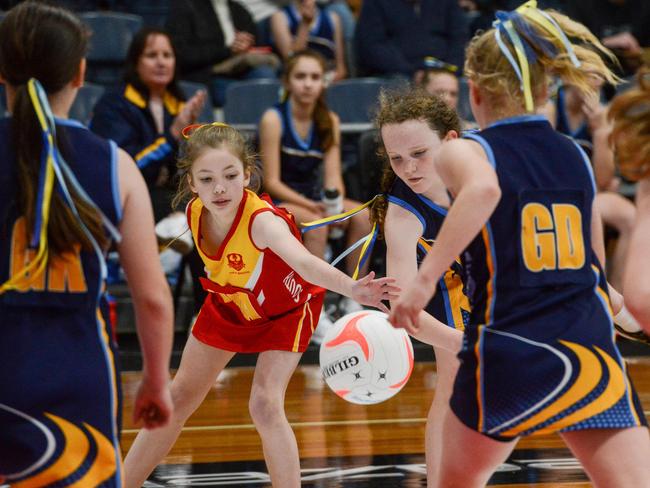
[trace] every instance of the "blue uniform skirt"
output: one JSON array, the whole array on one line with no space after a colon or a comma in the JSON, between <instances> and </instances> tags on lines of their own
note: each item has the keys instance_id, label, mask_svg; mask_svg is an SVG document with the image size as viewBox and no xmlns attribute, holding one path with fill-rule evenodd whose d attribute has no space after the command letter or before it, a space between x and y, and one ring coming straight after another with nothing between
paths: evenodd
<instances>
[{"instance_id":1,"label":"blue uniform skirt","mask_svg":"<svg viewBox=\"0 0 650 488\"><path fill-rule=\"evenodd\" d=\"M0 444L0 473L14 487L66 486L74 482L81 486L121 487L121 475L119 443L119 385L113 342L103 314L88 307L84 311L65 309L31 309L10 306L0 308Z\"/></svg>"}]
</instances>

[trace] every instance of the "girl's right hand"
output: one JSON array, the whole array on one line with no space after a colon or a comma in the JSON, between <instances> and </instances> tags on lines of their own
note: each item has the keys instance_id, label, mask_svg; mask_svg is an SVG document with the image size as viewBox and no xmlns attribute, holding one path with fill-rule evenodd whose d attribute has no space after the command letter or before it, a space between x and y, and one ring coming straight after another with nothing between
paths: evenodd
<instances>
[{"instance_id":1,"label":"girl's right hand","mask_svg":"<svg viewBox=\"0 0 650 488\"><path fill-rule=\"evenodd\" d=\"M350 297L351 298L361 304L375 307L388 314L390 310L381 302L384 300L392 300L397 299L401 290L395 283L395 279L389 277L374 279L375 273L371 271L368 275L354 282L352 286Z\"/></svg>"},{"instance_id":2,"label":"girl's right hand","mask_svg":"<svg viewBox=\"0 0 650 488\"><path fill-rule=\"evenodd\" d=\"M136 425L141 421L146 429L152 429L164 426L169 422L173 409L173 403L168 382L163 387L155 387L145 377L140 384L136 396L133 413L133 421Z\"/></svg>"}]
</instances>

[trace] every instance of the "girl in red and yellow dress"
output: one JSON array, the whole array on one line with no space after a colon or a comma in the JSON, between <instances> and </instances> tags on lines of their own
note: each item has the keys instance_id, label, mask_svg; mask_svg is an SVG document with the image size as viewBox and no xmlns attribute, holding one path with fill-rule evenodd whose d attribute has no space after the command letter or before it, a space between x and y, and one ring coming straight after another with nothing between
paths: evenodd
<instances>
[{"instance_id":1,"label":"girl in red and yellow dress","mask_svg":"<svg viewBox=\"0 0 650 488\"><path fill-rule=\"evenodd\" d=\"M175 411L168 427L153 433L141 430L125 460L126 486L140 487L150 472L171 448L186 420L199 405L221 371L237 352L259 352L249 403L250 414L262 440L265 458L273 486L300 487L300 467L296 440L284 412L284 392L318 321L325 287L360 302L387 311L381 300L393 298L398 290L388 278L374 279L372 274L355 281L309 252L300 241L300 233L291 215L248 189L255 171L254 157L240 133L227 125L216 123L195 128L188 136L183 158L178 167L184 174L177 199L194 194L187 208L188 223L208 274L202 285L209 292L189 338L172 389Z\"/></svg>"}]
</instances>

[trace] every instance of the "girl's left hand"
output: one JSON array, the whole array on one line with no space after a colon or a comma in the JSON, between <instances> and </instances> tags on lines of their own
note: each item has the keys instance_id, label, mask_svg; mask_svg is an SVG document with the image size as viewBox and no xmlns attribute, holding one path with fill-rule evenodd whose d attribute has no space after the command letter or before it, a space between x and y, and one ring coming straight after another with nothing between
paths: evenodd
<instances>
[{"instance_id":1,"label":"girl's left hand","mask_svg":"<svg viewBox=\"0 0 650 488\"><path fill-rule=\"evenodd\" d=\"M358 280L353 284L350 297L361 304L375 307L386 313L390 312L382 302L382 300L394 300L399 296L400 288L394 284L396 279L386 277L384 278L374 279L375 273L371 271L368 275Z\"/></svg>"}]
</instances>

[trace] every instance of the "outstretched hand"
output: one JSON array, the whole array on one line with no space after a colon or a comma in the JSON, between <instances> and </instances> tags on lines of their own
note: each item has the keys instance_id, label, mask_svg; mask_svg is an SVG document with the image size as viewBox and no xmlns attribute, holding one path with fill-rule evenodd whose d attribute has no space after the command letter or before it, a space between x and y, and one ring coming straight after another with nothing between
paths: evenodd
<instances>
[{"instance_id":1,"label":"outstretched hand","mask_svg":"<svg viewBox=\"0 0 650 488\"><path fill-rule=\"evenodd\" d=\"M435 287L422 286L417 280L409 286L397 301L392 304L388 319L395 328L403 328L410 334L416 334L419 330L418 318L420 313L433 296L435 292Z\"/></svg>"},{"instance_id":2,"label":"outstretched hand","mask_svg":"<svg viewBox=\"0 0 650 488\"><path fill-rule=\"evenodd\" d=\"M386 277L384 278L374 279L375 273L371 271L369 274L355 282L352 286L351 298L362 304L375 307L386 313L390 312L381 300L391 300L395 299L399 296L400 288L394 284L396 279Z\"/></svg>"},{"instance_id":3,"label":"outstretched hand","mask_svg":"<svg viewBox=\"0 0 650 488\"><path fill-rule=\"evenodd\" d=\"M161 427L167 424L171 415L173 408L173 404L170 391L168 385L155 389L144 379L139 386L136 396L133 414L133 423L138 424L141 420L145 428L150 429Z\"/></svg>"}]
</instances>

